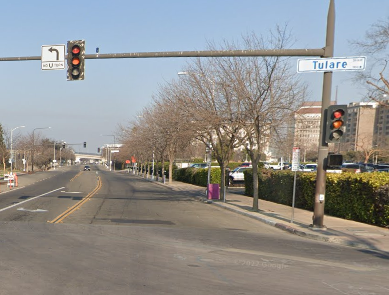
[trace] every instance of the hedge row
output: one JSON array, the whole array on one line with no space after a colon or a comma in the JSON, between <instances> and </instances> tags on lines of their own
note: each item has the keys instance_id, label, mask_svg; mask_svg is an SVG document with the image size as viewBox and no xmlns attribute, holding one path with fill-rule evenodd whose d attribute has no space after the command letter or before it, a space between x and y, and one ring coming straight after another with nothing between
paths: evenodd
<instances>
[{"instance_id":1,"label":"hedge row","mask_svg":"<svg viewBox=\"0 0 389 295\"><path fill-rule=\"evenodd\" d=\"M325 214L342 218L379 226L385 226L389 225L389 173L376 173L365 173L355 174L351 173L331 174L327 174L326 187L325 210ZM280 171L274 172L266 171L262 171L259 176L259 198L278 203L288 205L292 205L294 172L288 171ZM295 207L313 211L314 205L316 173L297 173L296 184ZM246 170L245 175L245 193L249 196L253 196L252 176L252 170Z\"/></svg>"},{"instance_id":2,"label":"hedge row","mask_svg":"<svg viewBox=\"0 0 389 295\"><path fill-rule=\"evenodd\" d=\"M173 175L173 179L179 181L205 187L207 186L208 173L208 169L192 168L180 168L182 169L178 169L174 170ZM220 168L211 168L211 183L220 185L221 176L221 172Z\"/></svg>"}]
</instances>

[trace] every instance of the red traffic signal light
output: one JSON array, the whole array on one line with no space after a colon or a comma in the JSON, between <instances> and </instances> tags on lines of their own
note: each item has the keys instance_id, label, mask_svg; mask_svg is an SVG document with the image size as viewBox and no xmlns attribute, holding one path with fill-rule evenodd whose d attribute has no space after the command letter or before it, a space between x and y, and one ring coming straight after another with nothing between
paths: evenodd
<instances>
[{"instance_id":1,"label":"red traffic signal light","mask_svg":"<svg viewBox=\"0 0 389 295\"><path fill-rule=\"evenodd\" d=\"M71 50L74 55L78 55L79 54L81 50L79 46L78 45L74 45Z\"/></svg>"},{"instance_id":2,"label":"red traffic signal light","mask_svg":"<svg viewBox=\"0 0 389 295\"><path fill-rule=\"evenodd\" d=\"M85 62L84 64L85 56L85 41L83 40L75 40L73 41L68 41L68 50L67 61L68 65L67 80L69 81L80 80L84 80L84 74Z\"/></svg>"},{"instance_id":3,"label":"red traffic signal light","mask_svg":"<svg viewBox=\"0 0 389 295\"><path fill-rule=\"evenodd\" d=\"M326 120L325 141L328 143L337 143L342 141L345 132L345 128L347 113L347 105L332 105L328 107L326 114Z\"/></svg>"}]
</instances>

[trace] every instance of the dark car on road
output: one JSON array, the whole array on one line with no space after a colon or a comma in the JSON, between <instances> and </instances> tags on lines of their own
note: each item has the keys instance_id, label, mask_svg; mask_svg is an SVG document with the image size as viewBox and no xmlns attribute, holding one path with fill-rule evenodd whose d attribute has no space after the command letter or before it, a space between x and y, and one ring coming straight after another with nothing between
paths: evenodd
<instances>
[{"instance_id":1,"label":"dark car on road","mask_svg":"<svg viewBox=\"0 0 389 295\"><path fill-rule=\"evenodd\" d=\"M84 165L84 171L90 171L91 170L90 166L86 165L85 167Z\"/></svg>"}]
</instances>

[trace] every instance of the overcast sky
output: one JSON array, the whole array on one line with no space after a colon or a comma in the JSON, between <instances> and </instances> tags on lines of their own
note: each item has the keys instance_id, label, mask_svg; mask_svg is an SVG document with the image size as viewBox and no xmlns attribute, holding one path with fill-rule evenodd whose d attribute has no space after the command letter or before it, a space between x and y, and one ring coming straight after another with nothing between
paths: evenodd
<instances>
[{"instance_id":1,"label":"overcast sky","mask_svg":"<svg viewBox=\"0 0 389 295\"><path fill-rule=\"evenodd\" d=\"M206 50L208 41L220 44L224 40L235 41L248 34L265 35L277 25L288 25L295 41L293 48L321 48L325 46L325 32L329 0L206 0L183 0L179 1L165 0L134 1L130 0L116 1L79 1L72 5L70 1L15 0L2 2L0 57L40 56L42 45L66 44L68 40L84 39L86 43L86 54L93 54L98 46L101 53L115 53ZM177 78L177 74L191 60L187 58L166 58L162 59L128 59L86 60L85 81L66 82L66 70L42 71L40 61L0 62L1 91L1 111L0 122L7 131L23 124L27 127L16 130L22 134L31 133L34 128L52 127L46 130L40 130L43 136L72 144L76 151L95 153L98 147L113 142L113 136L100 136L115 134L120 123L125 125L147 106L160 85ZM389 0L336 0L335 56L340 57L356 55L348 42L353 39L362 39L372 24L389 16ZM363 88L351 83L352 73L338 72L333 75L333 100L338 87L338 103L361 102L365 93ZM300 77L309 84L310 100L321 100L322 73L303 73ZM87 145L86 150L80 144L85 141Z\"/></svg>"}]
</instances>

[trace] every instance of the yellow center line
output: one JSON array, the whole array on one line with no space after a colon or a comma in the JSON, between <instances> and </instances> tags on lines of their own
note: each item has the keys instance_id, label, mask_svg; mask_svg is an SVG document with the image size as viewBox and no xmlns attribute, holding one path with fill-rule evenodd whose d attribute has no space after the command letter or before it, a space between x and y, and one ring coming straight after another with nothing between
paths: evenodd
<instances>
[{"instance_id":1,"label":"yellow center line","mask_svg":"<svg viewBox=\"0 0 389 295\"><path fill-rule=\"evenodd\" d=\"M72 181L81 175L84 171L81 171L73 177L70 181L71 182Z\"/></svg>"},{"instance_id":2,"label":"yellow center line","mask_svg":"<svg viewBox=\"0 0 389 295\"><path fill-rule=\"evenodd\" d=\"M100 177L98 177L98 183L95 189L91 192L84 198L80 201L71 207L66 210L66 211L62 213L51 221L47 221L50 223L57 223L62 222L62 221L76 210L80 208L84 203L94 196L97 192L102 186L102 182Z\"/></svg>"}]
</instances>

